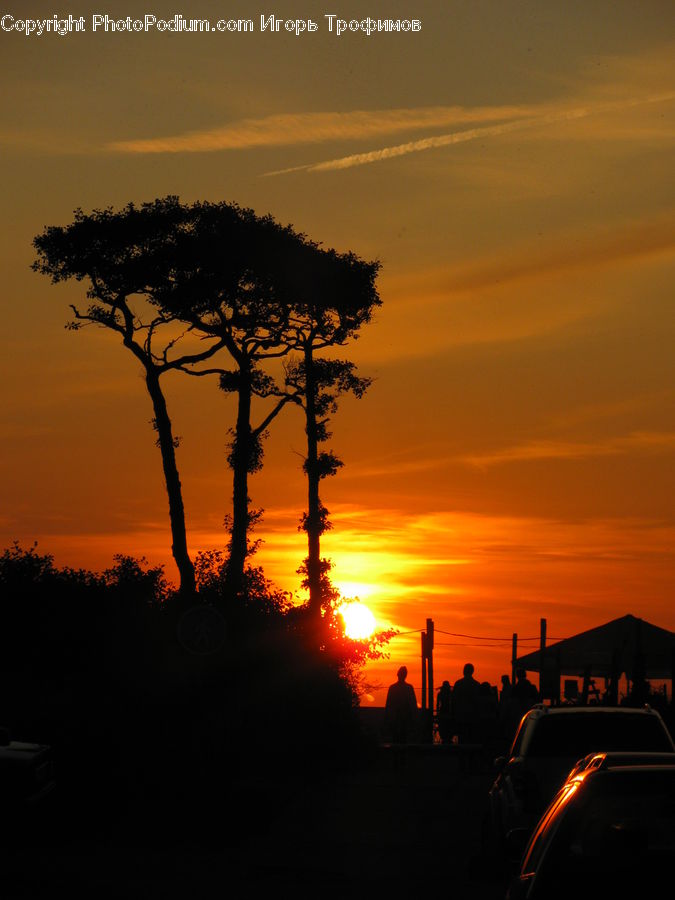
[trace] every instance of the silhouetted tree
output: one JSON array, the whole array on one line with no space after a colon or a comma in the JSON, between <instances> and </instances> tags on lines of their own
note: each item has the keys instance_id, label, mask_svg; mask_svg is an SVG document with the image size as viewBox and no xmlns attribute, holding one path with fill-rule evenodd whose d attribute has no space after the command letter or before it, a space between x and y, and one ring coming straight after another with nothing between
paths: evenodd
<instances>
[{"instance_id":1,"label":"silhouetted tree","mask_svg":"<svg viewBox=\"0 0 675 900\"><path fill-rule=\"evenodd\" d=\"M306 531L308 539L308 555L303 567L310 598L310 607L317 615L325 600L324 579L331 565L321 557L320 536L331 527L328 518L329 512L320 500L320 481L335 474L344 463L331 451L320 450L320 446L333 436L328 427L331 415L337 412L339 395L350 393L361 399L372 379L357 377L353 362L314 357L313 347L308 343L303 357L286 365L286 384L295 394L304 412L307 443L307 454L303 467L307 476L308 490L308 508L302 519L302 528Z\"/></svg>"},{"instance_id":2,"label":"silhouetted tree","mask_svg":"<svg viewBox=\"0 0 675 900\"><path fill-rule=\"evenodd\" d=\"M192 228L181 235L174 258L173 277L160 301L170 315L180 315L192 328L222 342L237 368L184 366L186 372L200 376L218 374L221 390L237 395L237 413L228 459L233 472L233 497L229 553L226 572L226 593L229 597L242 596L246 558L252 550L247 536L261 512L249 510L248 477L261 468L264 438L269 427L286 403L297 398L278 387L273 378L263 370L262 363L285 356L295 344L296 332L289 328L289 317L305 290L302 267L319 252L317 245L288 226L282 226L270 216L257 216L253 211L228 202L195 204L192 208ZM272 400L258 424L253 424L253 398ZM323 285L312 284L313 293L321 292Z\"/></svg>"},{"instance_id":3,"label":"silhouetted tree","mask_svg":"<svg viewBox=\"0 0 675 900\"><path fill-rule=\"evenodd\" d=\"M190 348L185 352L176 351L179 344L183 349L192 329L181 330L174 316L158 306L158 294L165 294L173 276L174 257L179 236L190 229L191 208L181 205L175 196L135 206L132 202L117 213L111 209L95 210L88 214L77 208L72 224L65 226L49 226L33 240L38 255L32 269L50 277L53 283L74 279L88 282L87 297L91 302L85 312L72 305L74 318L67 327L74 330L90 324L106 328L120 335L123 344L141 364L154 412L153 422L161 455L169 505L173 555L180 575L181 593L192 593L195 588L194 568L187 549L184 503L176 459L177 439L174 435L160 379L165 373L208 359L224 345L222 339L212 338L205 349Z\"/></svg>"},{"instance_id":4,"label":"silhouetted tree","mask_svg":"<svg viewBox=\"0 0 675 900\"><path fill-rule=\"evenodd\" d=\"M261 466L264 432L287 402L303 402L307 424L309 501L305 524L310 545L307 565L311 608L320 609L320 534L326 522L317 492L320 479L331 473L331 455L317 450L322 437L322 418L344 389L361 396L366 385L348 362L317 363L316 354L354 338L380 302L374 283L380 264L324 248L274 219L228 203L181 204L175 196L136 206L130 204L120 211L96 210L87 216L79 209L70 227L49 227L33 241L39 256L33 267L56 282L72 278L89 281L88 297L92 302L85 313L74 307L73 329L91 323L115 331L144 368L146 385L152 401L169 502L173 552L180 574L182 592L195 589L194 569L187 550L184 506L175 455L176 443L159 378L168 371L182 370L194 375L219 374L222 390L237 393L238 411L229 458L233 471L233 510L227 580L230 596L241 592L250 526L259 514L249 511L248 476ZM286 356L292 348L300 353L302 387L279 387L260 367L267 360ZM236 364L235 370L200 366L224 346ZM274 401L257 426L252 424L252 398L270 398ZM189 342L199 336L208 346L198 350Z\"/></svg>"},{"instance_id":5,"label":"silhouetted tree","mask_svg":"<svg viewBox=\"0 0 675 900\"><path fill-rule=\"evenodd\" d=\"M304 466L308 482L308 507L301 524L308 537L308 555L304 565L311 614L318 621L322 605L322 576L328 572L329 564L320 557L320 536L329 526L326 509L320 501L319 486L322 479L335 473L342 463L332 452L320 450L319 445L331 437L328 427L330 417L337 409L338 396L350 392L359 399L370 384L370 379L357 377L353 363L317 355L358 338L359 329L371 320L374 309L381 304L375 284L380 265L377 261L366 261L354 254L321 249L314 245L303 248L303 259L297 270L300 283L298 298L289 316L288 330L298 355L286 368L286 388L304 410L307 441L307 454Z\"/></svg>"}]
</instances>

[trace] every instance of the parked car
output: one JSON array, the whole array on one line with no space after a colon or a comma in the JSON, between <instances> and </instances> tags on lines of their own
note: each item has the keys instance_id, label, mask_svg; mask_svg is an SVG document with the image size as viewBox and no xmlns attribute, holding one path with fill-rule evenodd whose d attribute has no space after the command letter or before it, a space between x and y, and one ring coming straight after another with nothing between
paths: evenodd
<instances>
[{"instance_id":1,"label":"parked car","mask_svg":"<svg viewBox=\"0 0 675 900\"><path fill-rule=\"evenodd\" d=\"M4 811L21 811L35 806L45 799L55 787L54 770L51 748L47 745L11 740L7 729L0 727L0 797Z\"/></svg>"},{"instance_id":2,"label":"parked car","mask_svg":"<svg viewBox=\"0 0 675 900\"><path fill-rule=\"evenodd\" d=\"M612 900L632 900L639 896L667 895L672 886L672 862L675 855L675 766L651 766L589 768L567 780L539 822L526 847L517 875L512 879L506 900L560 900L608 897Z\"/></svg>"},{"instance_id":3,"label":"parked car","mask_svg":"<svg viewBox=\"0 0 675 900\"><path fill-rule=\"evenodd\" d=\"M484 842L494 850L502 849L507 834L514 828L532 829L551 800L577 762L589 753L604 751L620 751L674 753L675 745L658 712L649 708L638 709L622 707L547 707L539 705L530 710L521 721L508 756L494 760L498 773L489 793L483 828Z\"/></svg>"}]
</instances>

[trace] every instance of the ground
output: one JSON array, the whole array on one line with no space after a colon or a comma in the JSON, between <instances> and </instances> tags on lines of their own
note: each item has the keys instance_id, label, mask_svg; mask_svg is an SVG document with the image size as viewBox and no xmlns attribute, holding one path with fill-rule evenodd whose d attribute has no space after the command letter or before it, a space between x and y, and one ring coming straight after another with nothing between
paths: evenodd
<instances>
[{"instance_id":1,"label":"ground","mask_svg":"<svg viewBox=\"0 0 675 900\"><path fill-rule=\"evenodd\" d=\"M226 808L211 809L211 815L187 816L179 826L166 827L136 810L107 827L103 809L69 818L65 797L50 812L51 823L25 825L12 835L3 865L2 895L5 900L39 900L61 896L127 900L209 896L241 889L291 897L341 898L432 895L487 900L504 897L504 883L488 872L479 857L480 817L490 780L489 765L473 765L467 772L458 755L437 745L407 749L402 753L383 747L366 764L341 766L342 771L309 780L297 778L274 784L269 777L238 786Z\"/></svg>"}]
</instances>

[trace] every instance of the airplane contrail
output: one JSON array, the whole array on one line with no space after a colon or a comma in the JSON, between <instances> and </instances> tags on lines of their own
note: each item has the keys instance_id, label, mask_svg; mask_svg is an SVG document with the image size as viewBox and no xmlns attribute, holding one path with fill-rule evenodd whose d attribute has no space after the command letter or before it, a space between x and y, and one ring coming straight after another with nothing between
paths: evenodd
<instances>
[{"instance_id":1,"label":"airplane contrail","mask_svg":"<svg viewBox=\"0 0 675 900\"><path fill-rule=\"evenodd\" d=\"M320 162L302 165L264 173L264 176L273 176L302 171L311 172L334 171L372 163L430 149L462 143L486 137L492 137L533 127L584 118L607 111L675 99L675 91L646 98L633 98L621 101L608 102L524 119L515 120L495 125L478 127L443 135L439 135L406 143Z\"/></svg>"}]
</instances>

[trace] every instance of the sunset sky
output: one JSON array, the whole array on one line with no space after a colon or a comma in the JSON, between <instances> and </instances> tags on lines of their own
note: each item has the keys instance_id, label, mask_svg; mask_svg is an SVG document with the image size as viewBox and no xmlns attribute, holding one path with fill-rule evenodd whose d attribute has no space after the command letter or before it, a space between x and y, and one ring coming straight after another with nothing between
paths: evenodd
<instances>
[{"instance_id":1,"label":"sunset sky","mask_svg":"<svg viewBox=\"0 0 675 900\"><path fill-rule=\"evenodd\" d=\"M419 631L430 615L440 630L473 638L438 635L435 678L455 680L468 659L482 682L510 670L510 635L535 637L545 615L550 637L564 637L628 612L675 631L675 327L674 282L675 6L671 0L461 0L256 6L201 2L184 8L159 0L146 9L136 3L62 4L57 15L85 16L86 33L29 35L0 31L2 194L2 353L0 529L4 547L17 540L55 555L56 563L104 569L118 552L145 556L175 579L160 458L149 422L152 412L136 363L104 330L65 331L69 303L84 300L83 284L52 285L30 270L33 237L47 224L68 224L76 207L88 210L177 193L183 201L228 200L269 214L331 247L381 261L381 308L358 342L344 351L375 383L362 401L344 400L330 445L346 465L323 489L334 527L323 543L338 585L370 605L380 625L401 628L388 661L368 670L372 683L389 683L402 662L419 689ZM223 455L234 406L211 381L175 377L164 382L177 435L191 549L221 547L232 487ZM305 506L302 421L296 409L276 421L266 447L266 466L251 482L252 505L266 508L259 561L282 587L295 589L305 546L296 525ZM252 33L91 33L91 15L253 18ZM329 33L324 15L421 19L420 33ZM260 33L260 15L319 21L314 34ZM7 3L3 13L17 19L53 17L52 3Z\"/></svg>"}]
</instances>

